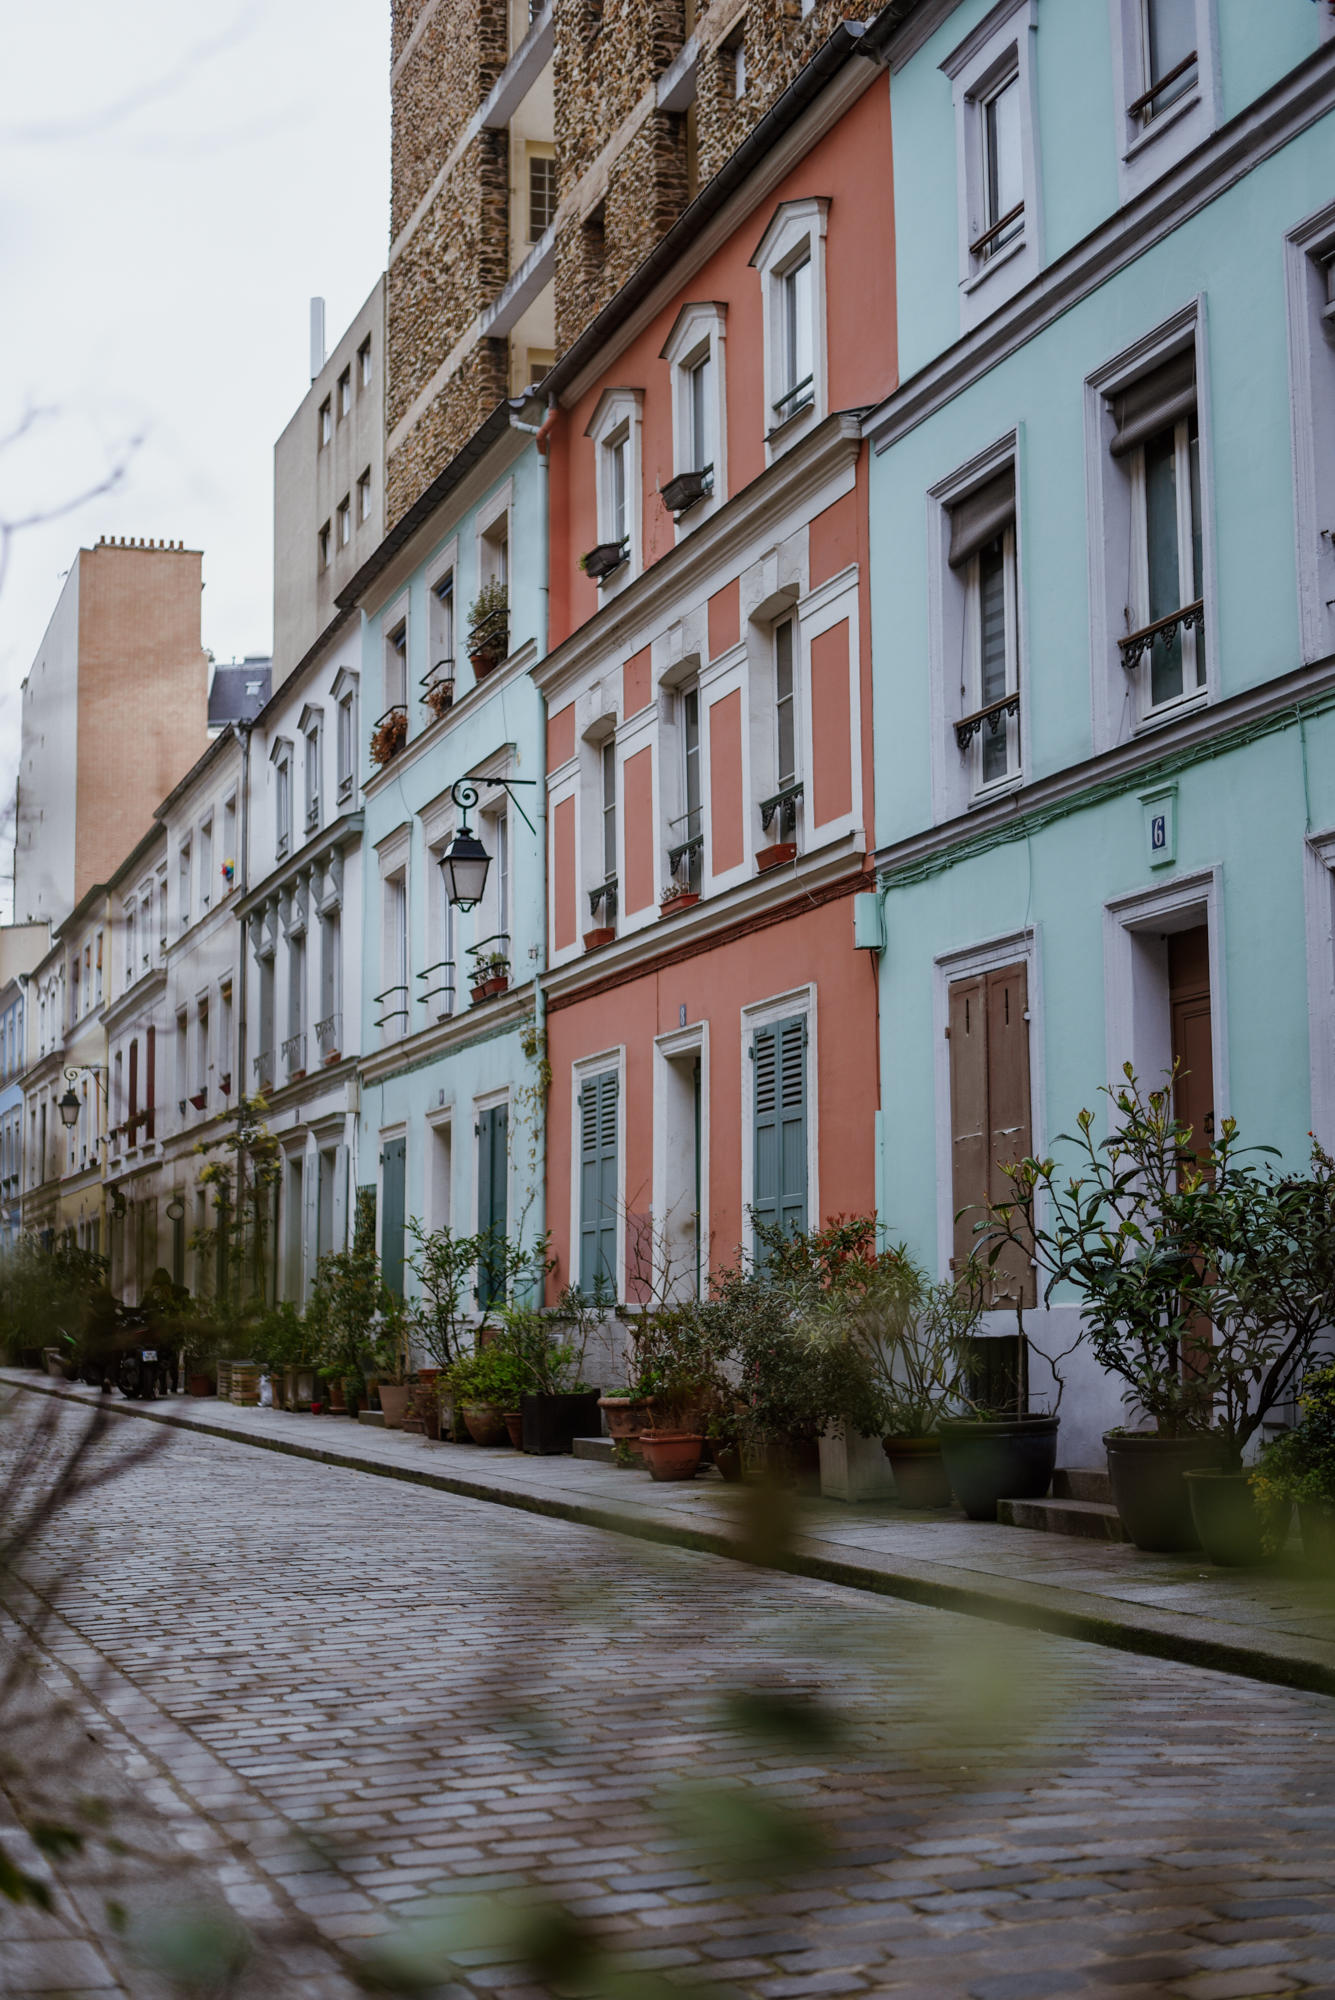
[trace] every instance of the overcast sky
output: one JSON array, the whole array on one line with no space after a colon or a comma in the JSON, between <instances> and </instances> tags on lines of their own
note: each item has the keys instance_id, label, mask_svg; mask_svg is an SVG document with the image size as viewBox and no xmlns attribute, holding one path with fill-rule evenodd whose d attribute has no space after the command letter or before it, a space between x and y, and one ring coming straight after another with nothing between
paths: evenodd
<instances>
[{"instance_id":1,"label":"overcast sky","mask_svg":"<svg viewBox=\"0 0 1335 2000\"><path fill-rule=\"evenodd\" d=\"M272 626L272 444L308 386L308 297L326 297L330 347L384 268L388 220L388 0L226 0L217 8L180 0L63 0L61 5L6 7L0 75L0 287L5 298L0 433L7 438L30 408L41 411L20 443L0 450L0 520L12 521L85 493L128 457L118 489L12 538L0 593L0 803L10 801L17 758L18 694L76 549L105 534L181 540L204 551L203 641L220 660L269 650Z\"/></svg>"}]
</instances>

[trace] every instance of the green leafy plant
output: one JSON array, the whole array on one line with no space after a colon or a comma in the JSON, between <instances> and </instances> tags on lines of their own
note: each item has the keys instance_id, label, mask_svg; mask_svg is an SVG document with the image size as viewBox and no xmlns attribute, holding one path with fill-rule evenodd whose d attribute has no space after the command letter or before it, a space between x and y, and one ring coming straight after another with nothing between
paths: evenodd
<instances>
[{"instance_id":1,"label":"green leafy plant","mask_svg":"<svg viewBox=\"0 0 1335 2000\"><path fill-rule=\"evenodd\" d=\"M967 1402L967 1374L971 1343L983 1305L978 1290L962 1282L934 1284L901 1246L877 1253L842 1259L806 1306L804 1322L825 1350L829 1407L835 1419L867 1436L921 1437L932 1433L946 1416L958 1415Z\"/></svg>"},{"instance_id":2,"label":"green leafy plant","mask_svg":"<svg viewBox=\"0 0 1335 2000\"><path fill-rule=\"evenodd\" d=\"M443 1383L456 1405L492 1404L507 1412L517 1410L522 1396L530 1386L527 1368L523 1360L498 1340L494 1340L455 1361Z\"/></svg>"},{"instance_id":3,"label":"green leafy plant","mask_svg":"<svg viewBox=\"0 0 1335 2000\"><path fill-rule=\"evenodd\" d=\"M497 578L483 583L470 609L468 620L468 647L470 656L485 657L494 662L504 657L507 645L509 608L507 586Z\"/></svg>"},{"instance_id":4,"label":"green leafy plant","mask_svg":"<svg viewBox=\"0 0 1335 2000\"><path fill-rule=\"evenodd\" d=\"M419 1288L412 1310L412 1333L435 1367L448 1370L464 1350L471 1319L477 1269L493 1250L490 1233L461 1236L447 1228L428 1233L418 1217L409 1217L407 1227L413 1246L406 1259Z\"/></svg>"},{"instance_id":5,"label":"green leafy plant","mask_svg":"<svg viewBox=\"0 0 1335 2000\"><path fill-rule=\"evenodd\" d=\"M1335 1509L1335 1362L1327 1362L1306 1375L1299 1397L1299 1422L1265 1445L1250 1480L1263 1505L1272 1501L1314 1504Z\"/></svg>"},{"instance_id":6,"label":"green leafy plant","mask_svg":"<svg viewBox=\"0 0 1335 2000\"><path fill-rule=\"evenodd\" d=\"M1102 1141L1094 1137L1094 1112L1082 1109L1075 1134L1060 1134L1058 1142L1076 1149L1075 1170L1059 1170L1054 1159L1026 1159L1004 1168L1013 1193L977 1223L983 1267L995 1270L1000 1257L1020 1250L1046 1274L1045 1301L1063 1284L1073 1289L1081 1307L1081 1336L1106 1371L1120 1378L1161 1435L1212 1431L1223 1440L1227 1463L1234 1468L1270 1410L1291 1390L1324 1327L1335 1317L1335 1162L1315 1144L1307 1176L1283 1176L1268 1162L1274 1147L1241 1148L1235 1120L1224 1119L1216 1142L1202 1152L1172 1109L1173 1075L1162 1088L1144 1095L1129 1064L1124 1087L1106 1089L1115 1123Z\"/></svg>"}]
</instances>

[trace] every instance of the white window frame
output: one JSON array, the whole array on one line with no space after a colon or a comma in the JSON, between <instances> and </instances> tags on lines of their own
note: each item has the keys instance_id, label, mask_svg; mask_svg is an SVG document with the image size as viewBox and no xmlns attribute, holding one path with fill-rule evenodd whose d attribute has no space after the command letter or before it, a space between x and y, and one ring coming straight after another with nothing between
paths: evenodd
<instances>
[{"instance_id":1,"label":"white window frame","mask_svg":"<svg viewBox=\"0 0 1335 2000\"><path fill-rule=\"evenodd\" d=\"M1001 0L940 66L952 84L956 131L961 331L969 331L1037 276L1042 264L1042 218L1035 89L1034 41L1037 30L1037 0ZM973 249L986 230L985 105L1012 73L1018 78L1024 211L1021 230L986 257Z\"/></svg>"},{"instance_id":2,"label":"white window frame","mask_svg":"<svg viewBox=\"0 0 1335 2000\"><path fill-rule=\"evenodd\" d=\"M760 277L763 309L764 413L766 425L766 463L770 463L825 418L828 406L828 370L825 247L829 202L827 198L812 197L780 204L749 261ZM808 258L811 266L809 343L812 359L812 398L788 415L776 415L775 404L796 386L788 378L785 330L785 280L789 272Z\"/></svg>"},{"instance_id":3,"label":"white window frame","mask_svg":"<svg viewBox=\"0 0 1335 2000\"><path fill-rule=\"evenodd\" d=\"M1129 115L1128 108L1144 95L1150 85L1145 48L1146 0L1109 0L1113 87L1119 197L1124 205L1154 183L1206 139L1219 123L1221 102L1216 0L1193 0L1195 15L1196 76L1190 88L1147 120L1143 114Z\"/></svg>"},{"instance_id":4,"label":"white window frame","mask_svg":"<svg viewBox=\"0 0 1335 2000\"><path fill-rule=\"evenodd\" d=\"M1022 587L1023 527L1020 517L1021 437L1019 429L1003 435L927 492L929 609L929 654L931 681L933 819L938 824L1023 784L1027 768L1028 724L1024 694L1028 686L1024 595ZM971 581L977 557L971 558L969 576L949 564L953 508L1009 468L1014 472L1016 499L1008 591L1009 640L1013 652L1007 668L1021 699L1015 732L1016 763L1005 777L981 784L981 740L976 735L966 752L960 752L955 732L957 721L981 707L977 683L978 659L971 643L976 632L977 604ZM966 678L965 693L959 692L962 667Z\"/></svg>"},{"instance_id":5,"label":"white window frame","mask_svg":"<svg viewBox=\"0 0 1335 2000\"><path fill-rule=\"evenodd\" d=\"M371 518L372 472L369 465L358 478L356 487L357 497L357 524L361 525Z\"/></svg>"},{"instance_id":6,"label":"white window frame","mask_svg":"<svg viewBox=\"0 0 1335 2000\"><path fill-rule=\"evenodd\" d=\"M819 1127L817 983L812 981L785 994L747 1005L740 1010L741 1103L740 1108L740 1182L744 1264L751 1265L754 1231L751 1218L754 1196L755 1065L750 1052L756 1031L797 1015L806 1019L807 1199L807 1229L814 1229L822 1212L819 1185Z\"/></svg>"},{"instance_id":7,"label":"white window frame","mask_svg":"<svg viewBox=\"0 0 1335 2000\"><path fill-rule=\"evenodd\" d=\"M380 969L377 987L389 997L375 1003L382 1025L379 1030L382 1047L403 1039L411 1032L411 923L410 829L401 828L378 848L380 887ZM403 917L401 950L393 914L401 895ZM402 986L402 1007L395 1005L392 989ZM402 982L394 981L389 975L399 969L405 974Z\"/></svg>"},{"instance_id":8,"label":"white window frame","mask_svg":"<svg viewBox=\"0 0 1335 2000\"><path fill-rule=\"evenodd\" d=\"M350 545L352 537L352 503L350 494L346 494L336 508L336 527L337 544L340 549Z\"/></svg>"},{"instance_id":9,"label":"white window frame","mask_svg":"<svg viewBox=\"0 0 1335 2000\"><path fill-rule=\"evenodd\" d=\"M571 1148L568 1265L568 1282L578 1285L580 1270L581 1200L582 1190L580 1091L585 1080L615 1070L618 1080L617 1107L617 1170L615 1266L613 1274L613 1293L616 1300L625 1300L627 1283L626 1122L626 1046L622 1043L594 1055L579 1058L571 1064Z\"/></svg>"},{"instance_id":10,"label":"white window frame","mask_svg":"<svg viewBox=\"0 0 1335 2000\"><path fill-rule=\"evenodd\" d=\"M639 573L642 565L642 419L643 391L619 386L603 393L585 432L594 447L598 539L600 544L614 540L609 472L611 446L624 435L626 451L625 539L628 558L597 584L602 602L618 594Z\"/></svg>"},{"instance_id":11,"label":"white window frame","mask_svg":"<svg viewBox=\"0 0 1335 2000\"><path fill-rule=\"evenodd\" d=\"M342 667L332 683L331 694L336 710L336 804L340 807L350 805L355 797L358 775L359 675ZM346 769L343 763L344 729L350 761Z\"/></svg>"},{"instance_id":12,"label":"white window frame","mask_svg":"<svg viewBox=\"0 0 1335 2000\"><path fill-rule=\"evenodd\" d=\"M372 337L369 333L361 343L358 349L358 383L360 390L371 386L372 378Z\"/></svg>"},{"instance_id":13,"label":"white window frame","mask_svg":"<svg viewBox=\"0 0 1335 2000\"><path fill-rule=\"evenodd\" d=\"M709 1038L708 1021L697 1022L654 1038L652 1208L655 1236L667 1241L670 1224L667 1206L669 1175L667 1105L671 1065L697 1056L701 1066L700 1103L700 1206L697 1224L701 1296L707 1296L711 1261L709 1225L710 1101ZM690 1287L676 1296L690 1298L696 1295Z\"/></svg>"},{"instance_id":14,"label":"white window frame","mask_svg":"<svg viewBox=\"0 0 1335 2000\"><path fill-rule=\"evenodd\" d=\"M383 714L400 705L409 710L411 646L412 635L406 594L390 609L381 615L383 676L382 684ZM396 637L401 631L403 638L402 663L402 692L396 699L391 692L391 674L398 674Z\"/></svg>"},{"instance_id":15,"label":"white window frame","mask_svg":"<svg viewBox=\"0 0 1335 2000\"><path fill-rule=\"evenodd\" d=\"M321 707L307 704L301 712L298 726L303 745L303 826L307 836L319 830L323 819L323 713ZM314 769L314 787L312 792L311 780L312 764Z\"/></svg>"},{"instance_id":16,"label":"white window frame","mask_svg":"<svg viewBox=\"0 0 1335 2000\"><path fill-rule=\"evenodd\" d=\"M178 851L178 925L181 933L189 929L193 920L193 852L191 839L187 838L181 842ZM151 901L144 906L151 912Z\"/></svg>"},{"instance_id":17,"label":"white window frame","mask_svg":"<svg viewBox=\"0 0 1335 2000\"><path fill-rule=\"evenodd\" d=\"M671 370L673 423L673 473L702 470L693 463L691 372L706 358L711 368L708 422L713 441L713 476L710 490L675 521L677 540L708 518L727 499L727 411L725 366L726 304L702 301L682 307L660 354Z\"/></svg>"},{"instance_id":18,"label":"white window frame","mask_svg":"<svg viewBox=\"0 0 1335 2000\"><path fill-rule=\"evenodd\" d=\"M450 659L449 676L458 681L462 605L461 600L457 539L452 539L438 557L429 574L428 593L428 646L426 668L429 676L444 657ZM445 614L439 592L447 580L451 585L449 618L448 653L442 653L445 637L442 627Z\"/></svg>"},{"instance_id":19,"label":"white window frame","mask_svg":"<svg viewBox=\"0 0 1335 2000\"><path fill-rule=\"evenodd\" d=\"M475 519L475 551L478 586L497 579L504 581L509 597L513 581L513 480L507 479L502 486L479 507ZM509 640L513 651L513 630Z\"/></svg>"},{"instance_id":20,"label":"white window frame","mask_svg":"<svg viewBox=\"0 0 1335 2000\"><path fill-rule=\"evenodd\" d=\"M427 1008L427 1018L446 1019L458 1011L461 977L458 914L450 902L439 863L454 835L454 818L451 809L437 805L437 809L426 808L421 815L427 852L426 967L450 965L450 990L434 991L438 978L424 981L422 998Z\"/></svg>"},{"instance_id":21,"label":"white window frame","mask_svg":"<svg viewBox=\"0 0 1335 2000\"><path fill-rule=\"evenodd\" d=\"M425 1185L424 1189L427 1220L430 1230L452 1229L454 1220L455 1149L454 1144L454 1107L452 1102L428 1111L425 1120L427 1135ZM442 1177L442 1153L448 1151L447 1169ZM440 1182L444 1178L443 1201Z\"/></svg>"},{"instance_id":22,"label":"white window frame","mask_svg":"<svg viewBox=\"0 0 1335 2000\"><path fill-rule=\"evenodd\" d=\"M1285 238L1285 274L1290 360L1296 552L1302 658L1310 664L1335 652L1335 518L1335 204L1331 202L1299 224Z\"/></svg>"},{"instance_id":23,"label":"white window frame","mask_svg":"<svg viewBox=\"0 0 1335 2000\"><path fill-rule=\"evenodd\" d=\"M1085 379L1086 490L1089 533L1093 748L1097 755L1215 699L1218 685L1218 600L1212 498L1214 487L1208 363L1204 297L1197 297L1131 347ZM1116 395L1172 356L1189 349L1194 353L1202 519L1203 674L1198 685L1170 703L1148 706L1148 663L1144 658L1132 670L1123 666L1120 648L1129 582L1137 574L1135 477L1128 459L1115 459L1110 448L1115 429L1113 406Z\"/></svg>"},{"instance_id":24,"label":"white window frame","mask_svg":"<svg viewBox=\"0 0 1335 2000\"><path fill-rule=\"evenodd\" d=\"M293 803L292 740L285 737L277 737L270 751L270 761L274 770L274 827L275 857L281 860L293 850Z\"/></svg>"},{"instance_id":25,"label":"white window frame","mask_svg":"<svg viewBox=\"0 0 1335 2000\"><path fill-rule=\"evenodd\" d=\"M210 909L212 902L212 883L214 859L214 819L211 811L204 817L199 826L197 838L199 891L199 904L202 915Z\"/></svg>"}]
</instances>

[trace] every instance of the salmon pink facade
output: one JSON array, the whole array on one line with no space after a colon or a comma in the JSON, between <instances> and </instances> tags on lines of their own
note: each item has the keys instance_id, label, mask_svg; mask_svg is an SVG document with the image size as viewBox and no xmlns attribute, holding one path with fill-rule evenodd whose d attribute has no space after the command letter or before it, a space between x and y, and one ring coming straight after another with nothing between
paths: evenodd
<instances>
[{"instance_id":1,"label":"salmon pink facade","mask_svg":"<svg viewBox=\"0 0 1335 2000\"><path fill-rule=\"evenodd\" d=\"M883 69L852 55L817 94L792 105L688 211L647 266L549 376L550 653L534 672L546 698L548 818L548 1222L557 1290L569 1282L631 1303L706 1289L710 1273L753 1251L757 1221L798 1228L875 1205L876 979L853 945L853 893L868 887L872 786L866 475L861 414L895 382L892 191L888 87Z\"/></svg>"}]
</instances>

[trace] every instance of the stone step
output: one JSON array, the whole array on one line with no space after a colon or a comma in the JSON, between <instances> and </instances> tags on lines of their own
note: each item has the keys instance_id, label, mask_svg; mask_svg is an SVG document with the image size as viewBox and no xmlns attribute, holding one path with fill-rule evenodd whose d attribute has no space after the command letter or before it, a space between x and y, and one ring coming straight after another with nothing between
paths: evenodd
<instances>
[{"instance_id":1,"label":"stone step","mask_svg":"<svg viewBox=\"0 0 1335 2000\"><path fill-rule=\"evenodd\" d=\"M1060 1467L1054 1474L1052 1484L1053 1497L1063 1499L1098 1502L1105 1505L1113 1505L1110 1479L1106 1468L1080 1467Z\"/></svg>"},{"instance_id":2,"label":"stone step","mask_svg":"<svg viewBox=\"0 0 1335 2000\"><path fill-rule=\"evenodd\" d=\"M590 1460L606 1463L614 1463L614 1447L612 1438L604 1436L573 1439L572 1449L574 1458Z\"/></svg>"},{"instance_id":3,"label":"stone step","mask_svg":"<svg viewBox=\"0 0 1335 2000\"><path fill-rule=\"evenodd\" d=\"M382 1410L360 1409L357 1414L357 1422L368 1427L384 1427L385 1420Z\"/></svg>"},{"instance_id":4,"label":"stone step","mask_svg":"<svg viewBox=\"0 0 1335 2000\"><path fill-rule=\"evenodd\" d=\"M1087 1539L1120 1542L1128 1539L1116 1509L1098 1501L1055 1498L1040 1500L1001 1499L998 1503L998 1520L1009 1525Z\"/></svg>"}]
</instances>

